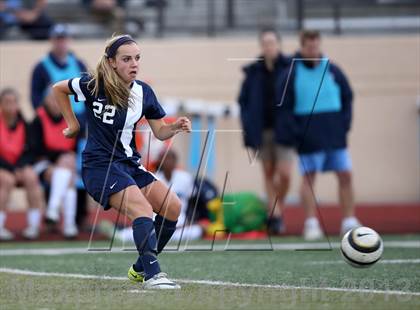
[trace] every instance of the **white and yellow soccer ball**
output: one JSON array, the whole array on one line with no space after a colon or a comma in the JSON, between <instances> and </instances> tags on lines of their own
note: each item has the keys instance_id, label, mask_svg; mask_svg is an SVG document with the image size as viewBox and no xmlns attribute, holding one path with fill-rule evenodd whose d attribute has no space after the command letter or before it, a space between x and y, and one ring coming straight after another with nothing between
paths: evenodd
<instances>
[{"instance_id":1,"label":"white and yellow soccer ball","mask_svg":"<svg viewBox=\"0 0 420 310\"><path fill-rule=\"evenodd\" d=\"M341 252L345 261L355 268L362 268L369 267L376 263L382 256L383 250L383 241L376 231L367 227L357 227L347 232L343 237L341 244Z\"/></svg>"}]
</instances>

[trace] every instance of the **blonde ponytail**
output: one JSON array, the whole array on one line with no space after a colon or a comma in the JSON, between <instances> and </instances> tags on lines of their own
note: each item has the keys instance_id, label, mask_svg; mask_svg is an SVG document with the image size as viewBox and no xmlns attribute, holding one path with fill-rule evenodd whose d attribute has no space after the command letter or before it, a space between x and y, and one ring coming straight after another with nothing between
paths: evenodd
<instances>
[{"instance_id":1,"label":"blonde ponytail","mask_svg":"<svg viewBox=\"0 0 420 310\"><path fill-rule=\"evenodd\" d=\"M109 103L120 109L125 109L129 107L130 103L130 89L123 80L112 67L108 59L116 56L110 57L107 53L114 42L124 37L128 37L125 35L120 35L118 36L113 36L107 43L104 53L98 63L95 70L91 73L92 79L89 83L89 88L92 88L92 92L96 98L99 94L99 89L103 87L104 91ZM93 84L93 87L90 85Z\"/></svg>"}]
</instances>

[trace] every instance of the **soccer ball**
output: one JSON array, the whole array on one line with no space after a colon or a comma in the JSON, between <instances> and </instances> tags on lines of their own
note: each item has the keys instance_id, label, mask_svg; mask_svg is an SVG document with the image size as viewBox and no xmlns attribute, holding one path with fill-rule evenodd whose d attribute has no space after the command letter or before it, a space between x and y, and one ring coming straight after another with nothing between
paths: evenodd
<instances>
[{"instance_id":1,"label":"soccer ball","mask_svg":"<svg viewBox=\"0 0 420 310\"><path fill-rule=\"evenodd\" d=\"M341 252L345 261L355 268L362 268L369 267L376 263L381 258L383 251L383 243L381 238L377 232L370 228L366 227L357 227L347 232L344 236L341 243Z\"/></svg>"}]
</instances>

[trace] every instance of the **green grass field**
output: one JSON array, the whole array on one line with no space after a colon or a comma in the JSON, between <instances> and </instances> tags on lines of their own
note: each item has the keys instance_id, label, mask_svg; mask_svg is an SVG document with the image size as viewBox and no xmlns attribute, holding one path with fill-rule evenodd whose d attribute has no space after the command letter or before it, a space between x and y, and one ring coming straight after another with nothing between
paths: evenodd
<instances>
[{"instance_id":1,"label":"green grass field","mask_svg":"<svg viewBox=\"0 0 420 310\"><path fill-rule=\"evenodd\" d=\"M268 241L232 241L228 248L242 247L241 251L224 251L225 242L217 242L214 251L202 250L210 247L211 242L205 241L191 244L189 250L165 252L160 255L161 268L182 285L181 291L143 291L140 286L129 282L126 278L127 269L136 258L135 251L121 251L121 245L115 245L112 251L87 251L87 242L45 243L0 243L0 309L78 309L82 308L115 309L310 309L420 309L420 235L385 237L385 249L383 259L373 267L366 269L355 269L344 263L337 248L337 239L333 240L333 250L325 250L326 243L304 244L300 238L273 238L274 251L254 250L270 248ZM108 242L95 242L92 248L108 248ZM324 250L293 250L299 247L320 248Z\"/></svg>"}]
</instances>

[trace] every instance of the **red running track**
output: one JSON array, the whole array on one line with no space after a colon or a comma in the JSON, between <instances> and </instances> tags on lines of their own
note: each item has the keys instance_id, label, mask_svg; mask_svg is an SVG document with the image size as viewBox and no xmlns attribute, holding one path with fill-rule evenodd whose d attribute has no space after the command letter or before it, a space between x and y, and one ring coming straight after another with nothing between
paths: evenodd
<instances>
[{"instance_id":1,"label":"red running track","mask_svg":"<svg viewBox=\"0 0 420 310\"><path fill-rule=\"evenodd\" d=\"M358 204L356 208L356 215L363 225L370 227L383 234L395 234L420 233L420 203L413 203L409 204ZM339 234L341 222L341 209L333 205L326 205L319 208L319 212L318 216L322 221L325 232L329 235L335 235ZM285 235L300 235L303 227L304 215L303 209L295 205L286 208L284 215L284 219L286 226L286 230ZM26 215L23 210L18 212L10 212L7 218L6 227L17 234L17 240L24 240L19 236L26 224ZM99 210L98 218L98 222L104 219L115 221L118 215L113 211L107 211ZM60 233L51 234L44 231L41 235L41 240L64 240ZM258 239L266 236L264 232L252 232L250 233L242 234L235 237L242 238ZM86 231L82 231L77 240L89 240L91 230L87 229ZM94 208L89 215L88 226L93 226L97 211ZM95 240L105 239L104 235L97 234L93 235ZM124 218L120 218L118 222L129 224Z\"/></svg>"}]
</instances>

